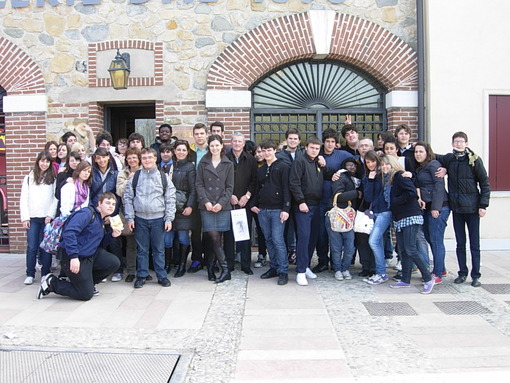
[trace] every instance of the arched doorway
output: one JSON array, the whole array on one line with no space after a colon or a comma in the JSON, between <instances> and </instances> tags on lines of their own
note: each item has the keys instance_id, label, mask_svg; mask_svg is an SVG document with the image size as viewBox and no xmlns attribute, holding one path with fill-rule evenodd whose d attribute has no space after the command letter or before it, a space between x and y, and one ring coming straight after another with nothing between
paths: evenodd
<instances>
[{"instance_id":1,"label":"arched doorway","mask_svg":"<svg viewBox=\"0 0 510 383\"><path fill-rule=\"evenodd\" d=\"M253 139L256 143L268 138L281 143L287 129L294 128L299 130L304 141L307 136L315 135L321 138L323 129L331 128L339 130L345 123L346 115L351 115L352 122L358 127L360 134L367 136L374 136L387 128L384 101L386 90L381 84L367 74L351 66L337 62L324 60L309 60L294 63L274 70L261 79L252 87L251 130Z\"/></svg>"}]
</instances>

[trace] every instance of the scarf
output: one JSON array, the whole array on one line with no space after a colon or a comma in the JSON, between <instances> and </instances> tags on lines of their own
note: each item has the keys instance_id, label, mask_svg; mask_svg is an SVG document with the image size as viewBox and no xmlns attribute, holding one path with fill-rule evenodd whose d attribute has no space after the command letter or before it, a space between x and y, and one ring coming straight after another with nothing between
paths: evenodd
<instances>
[{"instance_id":1,"label":"scarf","mask_svg":"<svg viewBox=\"0 0 510 383\"><path fill-rule=\"evenodd\" d=\"M389 183L389 181L390 175L388 174L390 173L382 175L384 176L384 192L383 190L384 199L387 204L388 209L392 208L391 207L390 205L391 203L391 194L392 184Z\"/></svg>"},{"instance_id":2,"label":"scarf","mask_svg":"<svg viewBox=\"0 0 510 383\"><path fill-rule=\"evenodd\" d=\"M85 183L81 183L77 178L74 183L75 185L75 201L73 209L74 208L75 209L81 206L86 200L89 193L89 186Z\"/></svg>"},{"instance_id":3,"label":"scarf","mask_svg":"<svg viewBox=\"0 0 510 383\"><path fill-rule=\"evenodd\" d=\"M465 155L469 156L468 157L468 161L469 165L474 167L475 163L479 156L472 151L471 149L466 147L466 149L462 151L458 150L455 148L453 148L453 152L456 157L459 158Z\"/></svg>"}]
</instances>

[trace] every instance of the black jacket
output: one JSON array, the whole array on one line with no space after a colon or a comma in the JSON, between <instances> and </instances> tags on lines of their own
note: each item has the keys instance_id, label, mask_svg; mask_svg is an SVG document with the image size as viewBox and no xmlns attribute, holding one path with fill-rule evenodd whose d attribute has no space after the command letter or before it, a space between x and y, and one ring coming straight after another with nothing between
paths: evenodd
<instances>
[{"instance_id":1,"label":"black jacket","mask_svg":"<svg viewBox=\"0 0 510 383\"><path fill-rule=\"evenodd\" d=\"M215 169L212 163L211 155L209 154L203 157L198 165L197 174L196 187L198 199L198 208L205 211L205 203L210 202L214 205L218 202L223 208L223 210L232 210L230 202L234 186L234 170L232 162L226 156L222 156L221 161Z\"/></svg>"},{"instance_id":2,"label":"black jacket","mask_svg":"<svg viewBox=\"0 0 510 383\"><path fill-rule=\"evenodd\" d=\"M226 154L226 157L232 161L234 168L234 185L233 194L239 199L249 191L251 194L255 194L257 167L257 161L251 154L247 153L243 150L239 158L239 161L237 161L233 151Z\"/></svg>"},{"instance_id":3,"label":"black jacket","mask_svg":"<svg viewBox=\"0 0 510 383\"><path fill-rule=\"evenodd\" d=\"M436 157L447 170L448 174L448 189L450 197L450 207L454 212L464 214L478 213L479 207L484 209L489 206L490 194L490 190L489 179L485 168L482 161L479 157L475 159L473 165L469 165L469 157L475 154L469 151L470 155L466 155L458 157L451 153L441 156Z\"/></svg>"},{"instance_id":4,"label":"black jacket","mask_svg":"<svg viewBox=\"0 0 510 383\"><path fill-rule=\"evenodd\" d=\"M284 146L281 150L276 153L277 158L282 160L287 163L290 167L295 160L296 159L302 156L305 152L304 148L300 146L297 147L295 154L295 159L293 159L290 152L286 150L287 146Z\"/></svg>"},{"instance_id":5,"label":"black jacket","mask_svg":"<svg viewBox=\"0 0 510 383\"><path fill-rule=\"evenodd\" d=\"M422 211L418 203L418 197L414 183L410 178L403 177L401 171L398 171L394 176L391 191L391 209L394 221L398 221L404 218L414 216L418 216L422 215Z\"/></svg>"},{"instance_id":6,"label":"black jacket","mask_svg":"<svg viewBox=\"0 0 510 383\"><path fill-rule=\"evenodd\" d=\"M259 208L260 209L278 209L286 212L290 212L291 196L289 186L289 177L290 167L283 161L278 159L270 166L267 164L262 165L257 171L257 186L255 195L252 201L251 205Z\"/></svg>"},{"instance_id":7,"label":"black jacket","mask_svg":"<svg viewBox=\"0 0 510 383\"><path fill-rule=\"evenodd\" d=\"M187 216L182 215L182 213L177 211L173 223L173 228L176 230L189 230L193 228L193 215L196 211L197 204L196 185L196 174L195 165L186 159L181 161L174 161L173 165L172 181L177 191L181 191L185 192L187 197L188 197L184 207L190 207L193 209L191 215Z\"/></svg>"},{"instance_id":8,"label":"black jacket","mask_svg":"<svg viewBox=\"0 0 510 383\"><path fill-rule=\"evenodd\" d=\"M354 182L353 177L348 171L341 173L340 178L336 181L332 182L331 186L332 196L328 206L328 209L332 208L334 196L338 193L342 193L337 197L337 206L341 208L346 208L350 200L353 208L356 209L358 205L358 189L361 185L361 181L357 189Z\"/></svg>"},{"instance_id":9,"label":"black jacket","mask_svg":"<svg viewBox=\"0 0 510 383\"><path fill-rule=\"evenodd\" d=\"M416 173L416 187L420 189L421 198L427 205L427 210L436 210L441 211L443 205L448 199L448 195L445 188L444 178L435 177L436 170L442 165L436 160L432 160L423 168L417 168Z\"/></svg>"},{"instance_id":10,"label":"black jacket","mask_svg":"<svg viewBox=\"0 0 510 383\"><path fill-rule=\"evenodd\" d=\"M293 163L290 172L289 181L289 185L293 200L297 204L305 203L314 206L319 206L322 196L323 183L324 179L330 179L335 172L331 169L326 167L322 168L319 166L317 158L312 160L306 153L304 155L296 159Z\"/></svg>"}]
</instances>

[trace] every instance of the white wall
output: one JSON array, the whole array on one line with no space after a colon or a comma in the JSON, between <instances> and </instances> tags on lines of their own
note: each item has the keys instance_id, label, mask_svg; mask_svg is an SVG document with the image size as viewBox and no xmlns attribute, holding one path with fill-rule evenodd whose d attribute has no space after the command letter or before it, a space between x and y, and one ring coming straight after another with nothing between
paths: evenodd
<instances>
[{"instance_id":1,"label":"white wall","mask_svg":"<svg viewBox=\"0 0 510 383\"><path fill-rule=\"evenodd\" d=\"M426 70L426 106L428 139L436 152L443 153L451 150L451 136L455 131L462 130L468 134L470 147L482 157L488 167L488 94L510 94L510 49L508 45L510 26L508 19L510 12L510 0L487 0L482 2L475 0L425 0ZM510 231L507 223L507 209L510 203L510 192L495 192L492 196L487 216L482 221L482 238L510 238ZM452 232L450 224L450 237Z\"/></svg>"}]
</instances>

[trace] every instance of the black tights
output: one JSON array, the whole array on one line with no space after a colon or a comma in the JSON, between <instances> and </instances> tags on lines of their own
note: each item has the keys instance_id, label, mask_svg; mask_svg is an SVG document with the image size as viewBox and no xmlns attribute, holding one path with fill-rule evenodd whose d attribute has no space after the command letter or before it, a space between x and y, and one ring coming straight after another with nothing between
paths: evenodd
<instances>
[{"instance_id":1,"label":"black tights","mask_svg":"<svg viewBox=\"0 0 510 383\"><path fill-rule=\"evenodd\" d=\"M212 249L212 252L214 255L213 259L217 257L220 262L221 254L225 255L222 247L222 232L216 231L209 231L208 233L210 241L210 245Z\"/></svg>"}]
</instances>

